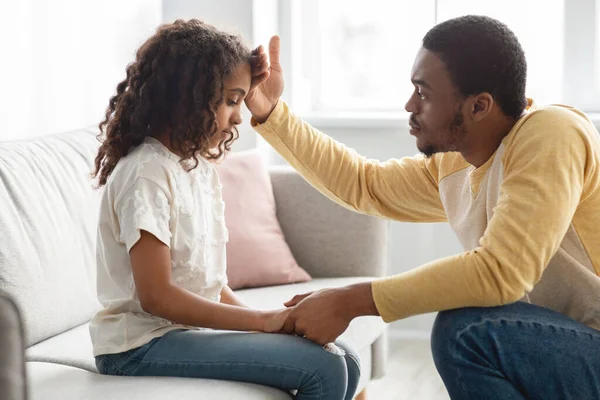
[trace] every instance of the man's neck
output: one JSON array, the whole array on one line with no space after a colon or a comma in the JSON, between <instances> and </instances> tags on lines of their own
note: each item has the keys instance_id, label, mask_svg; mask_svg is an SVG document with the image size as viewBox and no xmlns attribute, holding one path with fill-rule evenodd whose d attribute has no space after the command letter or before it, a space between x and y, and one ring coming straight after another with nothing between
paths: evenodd
<instances>
[{"instance_id":1,"label":"man's neck","mask_svg":"<svg viewBox=\"0 0 600 400\"><path fill-rule=\"evenodd\" d=\"M462 144L460 151L465 160L477 168L481 166L492 157L501 144L503 139L508 135L515 124L517 120L513 118L503 116L500 118L494 118L490 121L486 123L482 122L480 126L468 132Z\"/></svg>"}]
</instances>

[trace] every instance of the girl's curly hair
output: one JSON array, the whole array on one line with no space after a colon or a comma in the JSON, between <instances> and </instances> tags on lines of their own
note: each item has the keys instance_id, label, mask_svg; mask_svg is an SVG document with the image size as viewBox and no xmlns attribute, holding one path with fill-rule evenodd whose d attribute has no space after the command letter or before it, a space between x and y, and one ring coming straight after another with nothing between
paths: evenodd
<instances>
[{"instance_id":1,"label":"girl's curly hair","mask_svg":"<svg viewBox=\"0 0 600 400\"><path fill-rule=\"evenodd\" d=\"M178 20L171 24L162 25L137 51L135 61L126 67L126 79L118 84L116 94L110 100L104 120L99 124L100 132L98 138L102 143L96 156L94 177L98 178L98 188L104 185L120 159L128 154L131 149L141 144L146 136L158 138L168 132L171 146L184 160L193 159L195 168L198 164L198 156L216 160L222 157L239 135L236 129L219 144L217 154L210 151L210 139L216 132L216 110L223 101L224 81L241 63L250 61L250 51L243 43L240 37L219 31L211 25L193 19L188 21Z\"/></svg>"}]
</instances>

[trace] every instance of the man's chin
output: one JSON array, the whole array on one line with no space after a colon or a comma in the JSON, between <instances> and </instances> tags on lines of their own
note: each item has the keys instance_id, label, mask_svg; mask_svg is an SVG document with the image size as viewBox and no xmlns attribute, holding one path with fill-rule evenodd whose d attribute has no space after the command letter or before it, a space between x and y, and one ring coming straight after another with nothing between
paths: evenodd
<instances>
[{"instance_id":1,"label":"man's chin","mask_svg":"<svg viewBox=\"0 0 600 400\"><path fill-rule=\"evenodd\" d=\"M417 143L417 148L425 157L430 158L435 154L448 152L457 151L454 147L455 146L452 146L448 148L440 148L435 146L428 143L424 144L421 144Z\"/></svg>"},{"instance_id":2,"label":"man's chin","mask_svg":"<svg viewBox=\"0 0 600 400\"><path fill-rule=\"evenodd\" d=\"M434 155L434 154L440 152L433 146L428 144L424 145L419 145L417 142L417 148L425 157L430 158Z\"/></svg>"}]
</instances>

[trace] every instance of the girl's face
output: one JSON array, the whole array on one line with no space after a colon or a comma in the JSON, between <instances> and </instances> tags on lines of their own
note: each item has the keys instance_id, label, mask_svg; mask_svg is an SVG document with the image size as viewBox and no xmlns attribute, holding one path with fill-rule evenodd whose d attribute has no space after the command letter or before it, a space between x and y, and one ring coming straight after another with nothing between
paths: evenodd
<instances>
[{"instance_id":1,"label":"girl's face","mask_svg":"<svg viewBox=\"0 0 600 400\"><path fill-rule=\"evenodd\" d=\"M249 63L242 63L237 68L224 82L224 100L218 108L216 118L217 130L211 139L211 147L216 148L220 142L227 139L230 135L234 127L242 123L241 107L250 88L251 80L251 71Z\"/></svg>"}]
</instances>

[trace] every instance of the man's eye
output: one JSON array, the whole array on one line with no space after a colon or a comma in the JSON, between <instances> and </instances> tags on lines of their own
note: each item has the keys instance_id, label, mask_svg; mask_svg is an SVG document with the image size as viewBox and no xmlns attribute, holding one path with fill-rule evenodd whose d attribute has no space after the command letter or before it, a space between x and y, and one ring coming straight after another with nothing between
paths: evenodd
<instances>
[{"instance_id":1,"label":"man's eye","mask_svg":"<svg viewBox=\"0 0 600 400\"><path fill-rule=\"evenodd\" d=\"M427 98L426 95L424 95L418 88L417 93L422 100L425 100Z\"/></svg>"}]
</instances>

